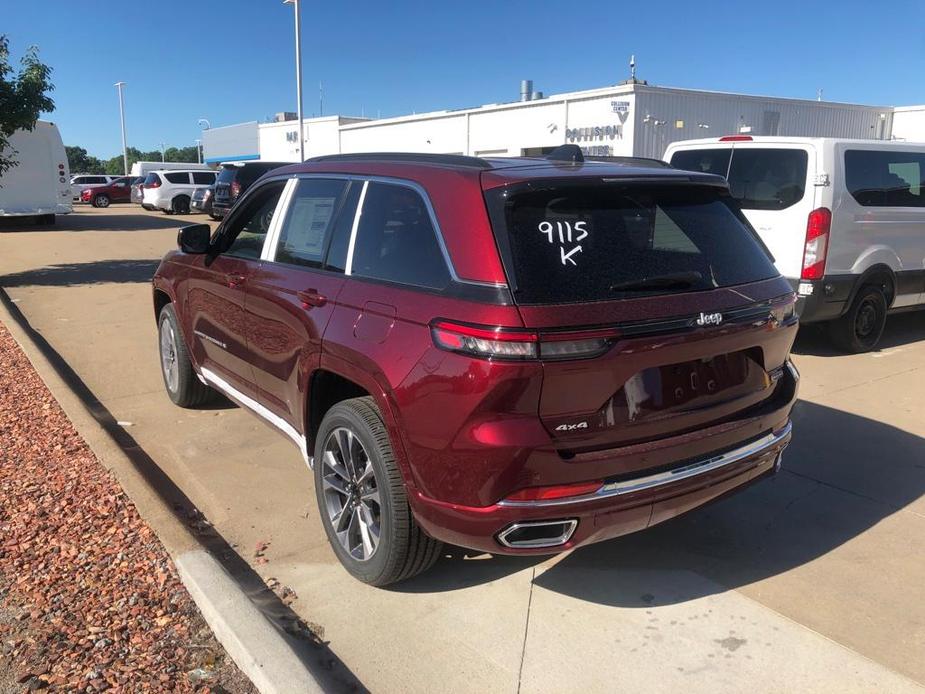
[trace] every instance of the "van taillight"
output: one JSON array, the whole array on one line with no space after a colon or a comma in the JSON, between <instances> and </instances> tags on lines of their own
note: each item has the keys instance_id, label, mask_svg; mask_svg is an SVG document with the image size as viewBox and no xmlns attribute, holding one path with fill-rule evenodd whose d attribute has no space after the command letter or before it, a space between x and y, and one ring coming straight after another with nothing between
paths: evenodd
<instances>
[{"instance_id":1,"label":"van taillight","mask_svg":"<svg viewBox=\"0 0 925 694\"><path fill-rule=\"evenodd\" d=\"M527 330L486 326L477 326L439 320L430 325L434 343L439 349L490 359L513 360L545 359L558 360L587 358L602 354L608 350L619 332L613 329L560 332L539 332Z\"/></svg>"},{"instance_id":2,"label":"van taillight","mask_svg":"<svg viewBox=\"0 0 925 694\"><path fill-rule=\"evenodd\" d=\"M801 280L818 280L824 276L827 250L831 225L832 214L829 209L824 207L813 210L808 216L801 276Z\"/></svg>"}]
</instances>

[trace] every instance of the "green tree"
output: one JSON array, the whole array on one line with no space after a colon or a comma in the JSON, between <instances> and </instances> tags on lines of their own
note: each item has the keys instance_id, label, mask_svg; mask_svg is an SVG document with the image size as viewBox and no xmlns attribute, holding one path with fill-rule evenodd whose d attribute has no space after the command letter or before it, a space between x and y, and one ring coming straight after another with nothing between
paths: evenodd
<instances>
[{"instance_id":1,"label":"green tree","mask_svg":"<svg viewBox=\"0 0 925 694\"><path fill-rule=\"evenodd\" d=\"M15 73L10 63L9 43L6 35L0 35L0 177L10 168L18 163L15 158L17 153L9 147L9 138L16 131L22 129L32 131L40 113L52 111L55 104L48 95L54 88L50 81L51 68L40 62L37 49L34 45L28 49L20 61L20 69Z\"/></svg>"},{"instance_id":2,"label":"green tree","mask_svg":"<svg viewBox=\"0 0 925 694\"><path fill-rule=\"evenodd\" d=\"M197 160L197 147L195 145L181 148L174 147L170 147L165 150L165 161L172 162L195 163Z\"/></svg>"},{"instance_id":3,"label":"green tree","mask_svg":"<svg viewBox=\"0 0 925 694\"><path fill-rule=\"evenodd\" d=\"M102 174L106 172L103 163L96 157L89 155L84 148L77 146L65 146L68 161L69 169L72 174L82 173L95 174Z\"/></svg>"}]
</instances>

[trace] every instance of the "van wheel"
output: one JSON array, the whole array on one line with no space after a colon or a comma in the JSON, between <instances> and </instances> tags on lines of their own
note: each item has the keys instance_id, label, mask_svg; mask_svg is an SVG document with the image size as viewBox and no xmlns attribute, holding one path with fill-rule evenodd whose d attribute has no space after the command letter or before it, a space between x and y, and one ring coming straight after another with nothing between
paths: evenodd
<instances>
[{"instance_id":1,"label":"van wheel","mask_svg":"<svg viewBox=\"0 0 925 694\"><path fill-rule=\"evenodd\" d=\"M110 204L110 199L107 195L103 194L99 194L93 198L92 205L98 208L107 208Z\"/></svg>"},{"instance_id":2,"label":"van wheel","mask_svg":"<svg viewBox=\"0 0 925 694\"><path fill-rule=\"evenodd\" d=\"M163 379L169 397L174 404L186 408L203 405L212 398L214 391L199 380L193 368L172 304L167 304L160 312L158 323L160 361Z\"/></svg>"},{"instance_id":3,"label":"van wheel","mask_svg":"<svg viewBox=\"0 0 925 694\"><path fill-rule=\"evenodd\" d=\"M845 315L829 324L829 334L834 344L843 351L851 353L862 353L874 349L879 341L885 326L887 309L887 302L882 288L872 285L868 285L861 288L848 311Z\"/></svg>"},{"instance_id":4,"label":"van wheel","mask_svg":"<svg viewBox=\"0 0 925 694\"><path fill-rule=\"evenodd\" d=\"M175 214L189 214L190 210L190 198L184 195L180 195L173 199L171 207L171 211Z\"/></svg>"},{"instance_id":5,"label":"van wheel","mask_svg":"<svg viewBox=\"0 0 925 694\"><path fill-rule=\"evenodd\" d=\"M362 582L376 586L382 586L409 578L431 567L438 559L442 543L427 536L416 523L408 503L403 481L380 412L370 396L343 401L333 406L324 417L316 438L314 472L316 496L326 534L337 557L350 574Z\"/></svg>"}]
</instances>

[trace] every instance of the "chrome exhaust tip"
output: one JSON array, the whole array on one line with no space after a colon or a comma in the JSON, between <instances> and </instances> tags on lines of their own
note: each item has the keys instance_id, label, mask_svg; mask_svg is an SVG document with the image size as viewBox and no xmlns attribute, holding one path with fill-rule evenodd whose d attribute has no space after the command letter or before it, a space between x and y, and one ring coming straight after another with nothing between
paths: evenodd
<instances>
[{"instance_id":1,"label":"chrome exhaust tip","mask_svg":"<svg viewBox=\"0 0 925 694\"><path fill-rule=\"evenodd\" d=\"M573 535L578 523L577 518L567 520L545 521L528 521L515 523L509 526L499 533L497 537L498 542L506 547L517 549L554 547L567 543Z\"/></svg>"}]
</instances>

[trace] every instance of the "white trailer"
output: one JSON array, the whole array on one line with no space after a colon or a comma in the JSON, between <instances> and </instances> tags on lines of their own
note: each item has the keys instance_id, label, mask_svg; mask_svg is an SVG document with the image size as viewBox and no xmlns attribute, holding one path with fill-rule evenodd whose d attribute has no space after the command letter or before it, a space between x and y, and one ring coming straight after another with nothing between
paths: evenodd
<instances>
[{"instance_id":1,"label":"white trailer","mask_svg":"<svg viewBox=\"0 0 925 694\"><path fill-rule=\"evenodd\" d=\"M162 162L136 161L131 168L130 175L137 177L146 176L150 171L171 170L211 170L210 166L206 164L175 162Z\"/></svg>"},{"instance_id":2,"label":"white trailer","mask_svg":"<svg viewBox=\"0 0 925 694\"><path fill-rule=\"evenodd\" d=\"M18 130L10 138L8 147L4 154L11 155L19 163L0 175L0 217L32 217L38 223L53 224L56 214L66 214L73 211L71 199L70 177L65 149L57 126L50 122L38 121L32 131Z\"/></svg>"}]
</instances>

